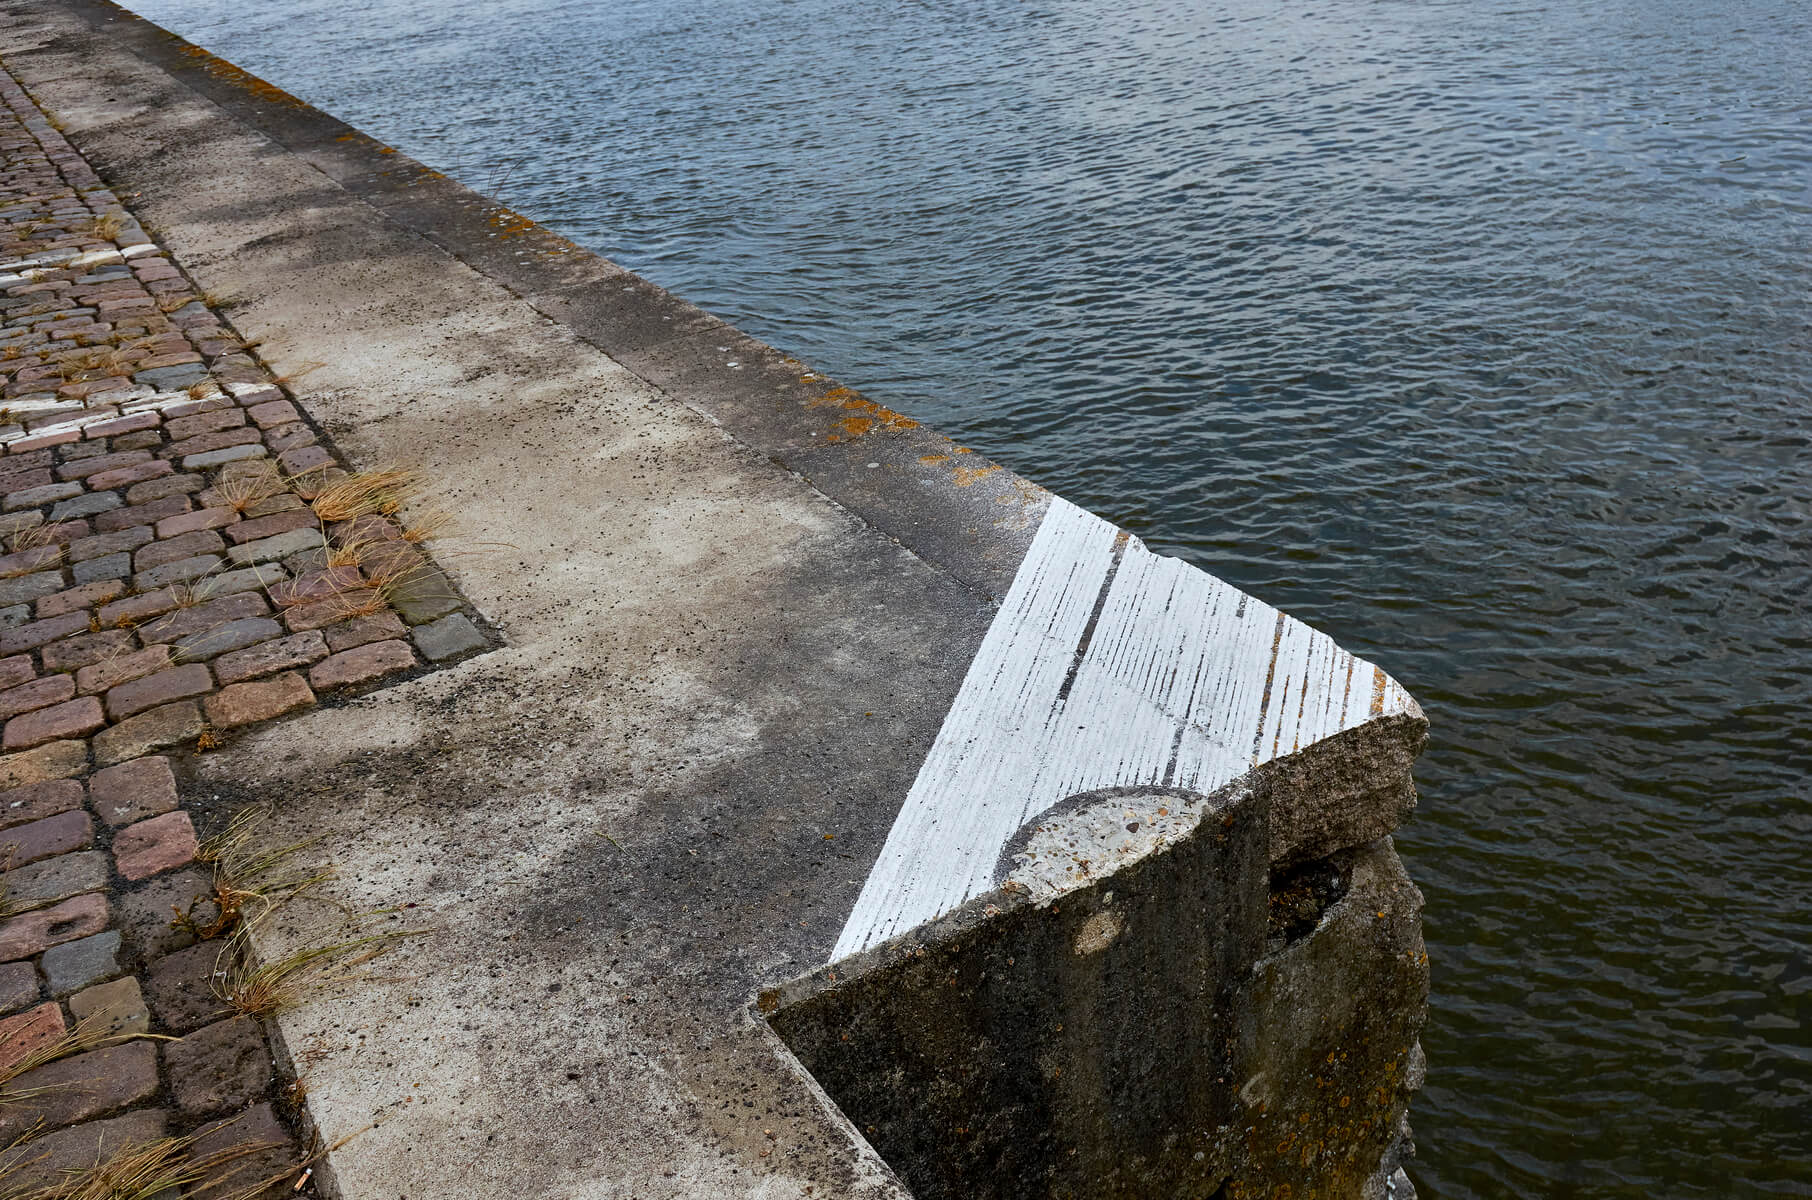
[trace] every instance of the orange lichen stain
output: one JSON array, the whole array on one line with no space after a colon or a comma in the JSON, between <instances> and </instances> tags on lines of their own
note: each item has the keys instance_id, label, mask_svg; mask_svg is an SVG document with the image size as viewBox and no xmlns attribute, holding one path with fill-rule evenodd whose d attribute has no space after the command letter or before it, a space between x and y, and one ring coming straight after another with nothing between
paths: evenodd
<instances>
[{"instance_id":1,"label":"orange lichen stain","mask_svg":"<svg viewBox=\"0 0 1812 1200\"><path fill-rule=\"evenodd\" d=\"M811 400L807 401L805 407L810 408L816 408L842 406L846 400L859 399L858 393L847 387L840 386L831 389Z\"/></svg>"},{"instance_id":2,"label":"orange lichen stain","mask_svg":"<svg viewBox=\"0 0 1812 1200\"><path fill-rule=\"evenodd\" d=\"M378 148L378 153L384 155L393 155L397 153L396 148L381 144Z\"/></svg>"},{"instance_id":3,"label":"orange lichen stain","mask_svg":"<svg viewBox=\"0 0 1812 1200\"><path fill-rule=\"evenodd\" d=\"M533 221L506 208L498 208L490 217L488 222L503 238L525 236L536 231L537 227Z\"/></svg>"},{"instance_id":4,"label":"orange lichen stain","mask_svg":"<svg viewBox=\"0 0 1812 1200\"><path fill-rule=\"evenodd\" d=\"M1043 503L1048 493L1042 488L1018 476L1014 476L1008 481L1013 491L996 497L996 503L1006 505L1017 505L1024 509L1028 509Z\"/></svg>"},{"instance_id":5,"label":"orange lichen stain","mask_svg":"<svg viewBox=\"0 0 1812 1200\"><path fill-rule=\"evenodd\" d=\"M349 132L337 136L334 140L337 142L347 142L357 140L358 136L357 133Z\"/></svg>"},{"instance_id":6,"label":"orange lichen stain","mask_svg":"<svg viewBox=\"0 0 1812 1200\"><path fill-rule=\"evenodd\" d=\"M269 102L299 108L308 108L307 104L291 94L196 46L188 45L181 50L185 55L198 60L209 75L240 88L258 98Z\"/></svg>"},{"instance_id":7,"label":"orange lichen stain","mask_svg":"<svg viewBox=\"0 0 1812 1200\"><path fill-rule=\"evenodd\" d=\"M965 488L1001 469L997 464L990 464L982 467L970 468L957 468L953 473L956 486Z\"/></svg>"},{"instance_id":8,"label":"orange lichen stain","mask_svg":"<svg viewBox=\"0 0 1812 1200\"><path fill-rule=\"evenodd\" d=\"M852 389L838 386L804 403L807 408L836 407L863 415L843 418L838 425L849 438L861 437L878 426L887 430L902 431L917 428L918 422L866 399Z\"/></svg>"},{"instance_id":9,"label":"orange lichen stain","mask_svg":"<svg viewBox=\"0 0 1812 1200\"><path fill-rule=\"evenodd\" d=\"M934 454L920 456L919 461L928 464L934 464L949 461L950 455Z\"/></svg>"}]
</instances>

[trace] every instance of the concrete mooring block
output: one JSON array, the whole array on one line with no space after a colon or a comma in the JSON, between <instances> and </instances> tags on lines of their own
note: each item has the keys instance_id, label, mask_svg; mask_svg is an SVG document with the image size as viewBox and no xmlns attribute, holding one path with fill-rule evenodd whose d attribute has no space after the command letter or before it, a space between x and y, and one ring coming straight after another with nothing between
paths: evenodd
<instances>
[{"instance_id":1,"label":"concrete mooring block","mask_svg":"<svg viewBox=\"0 0 1812 1200\"><path fill-rule=\"evenodd\" d=\"M1113 1197L1359 1197L1393 1173L1410 1092L1418 1085L1416 1038L1425 1013L1427 971L1419 931L1420 899L1385 838L1303 867L1272 869L1274 786L1257 771L1209 795L1171 788L1116 788L1076 795L1020 830L1000 860L997 888L917 930L761 995L758 1006L805 1067L919 1198Z\"/></svg>"}]
</instances>

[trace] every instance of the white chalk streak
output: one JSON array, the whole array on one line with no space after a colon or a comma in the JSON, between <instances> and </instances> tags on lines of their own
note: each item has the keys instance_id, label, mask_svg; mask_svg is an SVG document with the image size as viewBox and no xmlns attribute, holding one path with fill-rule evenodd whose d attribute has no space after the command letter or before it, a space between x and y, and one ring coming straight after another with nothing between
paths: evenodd
<instances>
[{"instance_id":1,"label":"white chalk streak","mask_svg":"<svg viewBox=\"0 0 1812 1200\"><path fill-rule=\"evenodd\" d=\"M1007 842L1022 825L1071 794L1106 787L1156 783L1210 791L1256 765L1412 703L1397 684L1320 633L1179 560L1158 556L1101 519L1055 497L923 765L832 955L834 961L944 914L994 885L994 869Z\"/></svg>"}]
</instances>

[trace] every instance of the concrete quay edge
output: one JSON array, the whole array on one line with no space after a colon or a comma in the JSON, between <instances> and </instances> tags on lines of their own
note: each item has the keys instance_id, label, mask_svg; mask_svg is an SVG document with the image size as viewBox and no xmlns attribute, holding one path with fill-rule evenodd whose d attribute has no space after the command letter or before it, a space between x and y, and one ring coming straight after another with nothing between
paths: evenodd
<instances>
[{"instance_id":1,"label":"concrete quay edge","mask_svg":"<svg viewBox=\"0 0 1812 1200\"><path fill-rule=\"evenodd\" d=\"M1137 704L1090 645L1161 655L1143 631L1168 627L1211 688L1165 715L1168 785L1180 760L1203 762L1200 787L1267 761L1287 766L1328 738L1385 725L1397 765L1389 809L1329 818L1325 849L1373 842L1401 820L1422 715L1394 681L1297 623L1139 545L1109 525L172 35L99 0L5 0L1 55L198 282L236 298L233 322L357 466L409 460L437 481L475 547L444 565L506 645L447 670L288 721L197 765L205 785L225 796L277 800L288 825L325 838L353 906L415 905L434 934L400 951L392 982L284 1015L279 1031L325 1141L351 1137L317 1173L326 1192L347 1197L453 1197L487 1184L545 1197L908 1196L905 1187L751 1008L752 996L819 968L843 946L871 947L965 902L960 877L888 883L917 897L851 934L877 859L916 863L931 845L899 819L916 802L933 828L1000 773L980 770L952 711L1001 712L1000 673L981 680L973 666L988 651L1021 674L1014 693L1061 706L1092 686L1107 717ZM1094 749L1004 806L986 843L961 849L989 869L1029 812L1087 788L1144 781L1138 755ZM1219 615L1155 625L1133 580L1161 577ZM1032 735L1030 721L983 737L1002 761L1040 762L1063 729ZM1250 710L1231 751L1218 736L1178 751L1216 696ZM1065 645L1035 635L1038 613L1076 626Z\"/></svg>"}]
</instances>

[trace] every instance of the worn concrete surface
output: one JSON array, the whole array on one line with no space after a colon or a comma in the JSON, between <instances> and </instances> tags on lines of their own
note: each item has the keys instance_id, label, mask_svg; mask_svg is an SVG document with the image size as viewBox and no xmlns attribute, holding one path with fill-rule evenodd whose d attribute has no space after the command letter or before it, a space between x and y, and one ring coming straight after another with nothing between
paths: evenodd
<instances>
[{"instance_id":1,"label":"worn concrete surface","mask_svg":"<svg viewBox=\"0 0 1812 1200\"><path fill-rule=\"evenodd\" d=\"M760 1006L810 1071L921 1199L1015 1197L1245 1200L1281 1196L1318 1200L1384 1195L1408 1142L1406 1108L1421 1083L1419 1038L1429 981L1420 930L1421 896L1405 875L1388 838L1336 852L1304 881L1272 860L1277 785L1260 770L1208 797L1178 789L1118 788L1078 795L1028 826L997 874L1002 886L902 938L831 964L760 997Z\"/></svg>"},{"instance_id":2,"label":"worn concrete surface","mask_svg":"<svg viewBox=\"0 0 1812 1200\"><path fill-rule=\"evenodd\" d=\"M885 1169L824 1103L744 1005L757 984L822 962L861 878L843 843L877 845L918 762L895 746L927 743L987 618L986 602L537 313L503 287L405 231L62 10L10 4L1 52L111 177L132 179L137 209L208 288L240 298L233 318L280 374L319 360L303 394L355 462L413 461L436 482L473 548L446 564L480 612L507 620L509 647L422 682L306 718L206 765L210 775L281 804L300 824L327 835L351 896L374 907L412 901L437 933L396 956L412 982L297 1012L283 1027L328 1142L410 1103L348 1145L324 1173L346 1196L454 1196L486 1183L537 1196L739 1196L758 1178L771 1196L898 1194Z\"/></svg>"},{"instance_id":3,"label":"worn concrete surface","mask_svg":"<svg viewBox=\"0 0 1812 1200\"><path fill-rule=\"evenodd\" d=\"M346 1197L462 1197L485 1185L533 1197L906 1196L904 1187L749 1006L751 996L824 964L1050 501L1042 492L422 168L104 3L0 0L0 54L204 287L236 298L232 320L358 465L408 462L425 471L458 521L441 562L508 644L441 673L306 715L200 763L221 798L273 799L295 829L325 836L345 901L370 909L402 904L433 936L408 942L387 961L385 981L284 1016L280 1029L326 1143L348 1140L318 1172L325 1188Z\"/></svg>"},{"instance_id":4,"label":"worn concrete surface","mask_svg":"<svg viewBox=\"0 0 1812 1200\"><path fill-rule=\"evenodd\" d=\"M1241 1022L1252 1018L1238 1000L1266 938L1268 792L1255 775L1210 797L1175 790L1092 793L1078 810L1040 821L1045 830L1069 826L1084 864L1113 853L1091 816L1158 807L1183 818L1178 828L1107 873L1083 869L1058 893L1033 897L1050 872L1019 867L998 890L884 948L852 956L762 998L762 1006L813 1074L924 1200L1213 1196L1240 1167L1233 1127L1242 1115L1234 1060Z\"/></svg>"}]
</instances>

